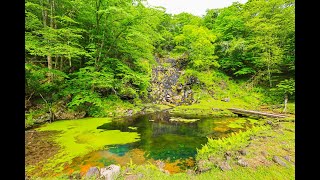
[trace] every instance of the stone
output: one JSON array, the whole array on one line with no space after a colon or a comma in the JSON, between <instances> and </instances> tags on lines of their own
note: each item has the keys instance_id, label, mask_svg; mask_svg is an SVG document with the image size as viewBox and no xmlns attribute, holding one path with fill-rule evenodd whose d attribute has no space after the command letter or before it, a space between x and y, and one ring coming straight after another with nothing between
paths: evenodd
<instances>
[{"instance_id":1,"label":"stone","mask_svg":"<svg viewBox=\"0 0 320 180\"><path fill-rule=\"evenodd\" d=\"M223 171L227 171L232 169L230 165L226 162L225 161L219 164L219 168Z\"/></svg>"},{"instance_id":2,"label":"stone","mask_svg":"<svg viewBox=\"0 0 320 180\"><path fill-rule=\"evenodd\" d=\"M243 167L247 167L248 165L248 164L245 160L241 159L240 159L237 161L238 165L239 165Z\"/></svg>"},{"instance_id":3,"label":"stone","mask_svg":"<svg viewBox=\"0 0 320 180\"><path fill-rule=\"evenodd\" d=\"M245 156L245 154L246 156L248 152L247 151L243 149L244 150L239 150L239 152L240 154Z\"/></svg>"},{"instance_id":4,"label":"stone","mask_svg":"<svg viewBox=\"0 0 320 180\"><path fill-rule=\"evenodd\" d=\"M273 125L272 121L268 120L267 123L268 124L272 126L273 126Z\"/></svg>"},{"instance_id":5,"label":"stone","mask_svg":"<svg viewBox=\"0 0 320 180\"><path fill-rule=\"evenodd\" d=\"M99 169L98 167L89 167L91 168L87 171L86 176L86 178L90 178L94 177L98 178L100 174Z\"/></svg>"},{"instance_id":6,"label":"stone","mask_svg":"<svg viewBox=\"0 0 320 180\"><path fill-rule=\"evenodd\" d=\"M231 159L232 153L230 151L226 151L228 152L225 152L224 156L226 159L227 160Z\"/></svg>"},{"instance_id":7,"label":"stone","mask_svg":"<svg viewBox=\"0 0 320 180\"><path fill-rule=\"evenodd\" d=\"M205 160L199 160L197 163L198 170L201 172L204 172L209 170L213 168L209 166L207 166L211 164L209 161Z\"/></svg>"},{"instance_id":8,"label":"stone","mask_svg":"<svg viewBox=\"0 0 320 180\"><path fill-rule=\"evenodd\" d=\"M132 116L133 110L131 109L130 108L127 112L128 117L129 116Z\"/></svg>"},{"instance_id":9,"label":"stone","mask_svg":"<svg viewBox=\"0 0 320 180\"><path fill-rule=\"evenodd\" d=\"M280 157L276 156L273 156L272 160L276 163L282 166L287 166L286 163L281 160Z\"/></svg>"},{"instance_id":10,"label":"stone","mask_svg":"<svg viewBox=\"0 0 320 180\"><path fill-rule=\"evenodd\" d=\"M289 162L291 162L291 160L290 156L283 156L283 158Z\"/></svg>"},{"instance_id":11,"label":"stone","mask_svg":"<svg viewBox=\"0 0 320 180\"><path fill-rule=\"evenodd\" d=\"M230 102L230 98L225 98L220 101L229 102Z\"/></svg>"},{"instance_id":12,"label":"stone","mask_svg":"<svg viewBox=\"0 0 320 180\"><path fill-rule=\"evenodd\" d=\"M163 169L165 167L165 163L163 161L159 160L158 160L154 163L156 163L156 165L159 169Z\"/></svg>"},{"instance_id":13,"label":"stone","mask_svg":"<svg viewBox=\"0 0 320 180\"><path fill-rule=\"evenodd\" d=\"M261 151L261 154L265 157L269 156L267 155L269 154L265 151Z\"/></svg>"},{"instance_id":14,"label":"stone","mask_svg":"<svg viewBox=\"0 0 320 180\"><path fill-rule=\"evenodd\" d=\"M103 168L101 168L100 173L100 177L105 178L107 180L112 180L116 178L116 176L120 174L120 166L119 166L112 164L110 166Z\"/></svg>"}]
</instances>

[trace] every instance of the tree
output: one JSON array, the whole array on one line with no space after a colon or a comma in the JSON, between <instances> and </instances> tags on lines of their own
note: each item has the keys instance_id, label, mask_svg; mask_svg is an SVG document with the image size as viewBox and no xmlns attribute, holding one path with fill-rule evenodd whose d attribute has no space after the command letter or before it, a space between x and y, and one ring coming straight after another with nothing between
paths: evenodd
<instances>
[{"instance_id":1,"label":"tree","mask_svg":"<svg viewBox=\"0 0 320 180\"><path fill-rule=\"evenodd\" d=\"M284 97L284 107L283 112L286 112L287 107L287 103L289 99L289 96L293 96L295 92L295 81L292 79L286 79L280 82L280 83L275 86L278 88L273 88L270 90L275 91L281 96Z\"/></svg>"}]
</instances>

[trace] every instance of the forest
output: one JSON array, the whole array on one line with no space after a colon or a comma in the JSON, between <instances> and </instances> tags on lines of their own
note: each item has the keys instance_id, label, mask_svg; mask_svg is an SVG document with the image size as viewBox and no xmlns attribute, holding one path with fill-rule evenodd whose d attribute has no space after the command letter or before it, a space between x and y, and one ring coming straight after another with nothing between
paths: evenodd
<instances>
[{"instance_id":1,"label":"forest","mask_svg":"<svg viewBox=\"0 0 320 180\"><path fill-rule=\"evenodd\" d=\"M210 120L201 120L202 116L208 117L235 117L227 108L236 108L263 111L287 115L289 125L278 125L285 129L294 128L295 100L295 0L249 0L244 4L235 2L230 6L218 9L208 9L202 18L185 12L173 15L166 13L165 8L149 6L147 0L25 0L25 129L28 131L48 124L47 130L60 130L67 128L58 124L58 129L49 127L62 120L77 121L84 118L102 118L113 119L121 117L133 117L152 112L161 112L166 109L184 119L192 118L200 126L198 119L209 124ZM244 131L245 125L234 124L226 126L240 130L240 138L235 135L230 136L233 147L227 147L223 140L218 143L221 150L231 150L243 147L244 141L238 143L239 139L244 138L264 129L252 118L249 123L256 123L251 130ZM208 158L210 153L219 153L214 147L215 139L212 134L213 139L201 141L203 146L195 147L193 157L198 170L205 172L202 158ZM125 122L122 126L137 126L139 134L148 134L149 130L142 126ZM270 169L257 170L256 179L262 178L265 172L278 171L278 166ZM282 139L290 141L291 153L294 157L294 133ZM280 170L291 180L294 176L293 169ZM177 167L166 163L166 168L170 174L175 174ZM95 121L83 123L82 128L102 125ZM241 176L238 171L228 171L231 179ZM102 126L110 130L119 129L119 124ZM218 179L225 176L213 168L208 173L217 174ZM136 167L131 164L131 170L142 172L142 168ZM274 125L280 123L267 119L262 121ZM187 128L184 124L176 131L194 131L182 129ZM34 171L31 176L46 177L46 173L36 175ZM40 167L33 164L29 172ZM174 177L177 179L185 179L185 175ZM148 151L157 154L154 148ZM229 132L220 128L218 132ZM144 179L150 176L144 172ZM125 132L134 131L133 127ZM100 143L95 150L101 149ZM159 179L159 172L151 172L156 174ZM156 161L162 158L152 157ZM272 174L277 180L277 173ZM146 144L138 146L147 148ZM171 121L179 121L179 117ZM78 154L70 159L81 156ZM103 165L117 164L116 162Z\"/></svg>"}]
</instances>

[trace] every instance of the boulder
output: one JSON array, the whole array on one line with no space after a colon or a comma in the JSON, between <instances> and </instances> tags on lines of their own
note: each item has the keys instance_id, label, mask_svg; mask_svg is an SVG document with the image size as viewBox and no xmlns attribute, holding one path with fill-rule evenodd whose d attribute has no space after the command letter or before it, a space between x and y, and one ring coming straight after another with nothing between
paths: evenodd
<instances>
[{"instance_id":1,"label":"boulder","mask_svg":"<svg viewBox=\"0 0 320 180\"><path fill-rule=\"evenodd\" d=\"M100 177L105 178L107 180L112 180L116 178L116 175L117 177L120 173L120 166L118 166L113 164L109 166L104 168L101 168L100 173Z\"/></svg>"}]
</instances>

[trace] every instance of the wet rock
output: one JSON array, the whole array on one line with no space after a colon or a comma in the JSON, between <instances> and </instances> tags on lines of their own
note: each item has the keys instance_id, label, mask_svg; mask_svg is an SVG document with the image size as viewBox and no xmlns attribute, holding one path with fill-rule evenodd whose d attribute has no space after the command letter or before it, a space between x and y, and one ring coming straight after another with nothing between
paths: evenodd
<instances>
[{"instance_id":1,"label":"wet rock","mask_svg":"<svg viewBox=\"0 0 320 180\"><path fill-rule=\"evenodd\" d=\"M276 163L282 166L287 166L286 163L281 160L280 157L276 156L273 156L272 160Z\"/></svg>"},{"instance_id":2,"label":"wet rock","mask_svg":"<svg viewBox=\"0 0 320 180\"><path fill-rule=\"evenodd\" d=\"M100 174L99 169L98 167L89 167L91 168L87 171L86 176L86 178L91 178L96 177L94 178L99 178Z\"/></svg>"},{"instance_id":3,"label":"wet rock","mask_svg":"<svg viewBox=\"0 0 320 180\"><path fill-rule=\"evenodd\" d=\"M230 165L226 162L223 162L219 164L219 168L223 171L227 171L232 169Z\"/></svg>"},{"instance_id":4,"label":"wet rock","mask_svg":"<svg viewBox=\"0 0 320 180\"><path fill-rule=\"evenodd\" d=\"M243 159L239 159L237 162L237 164L243 167L247 167L248 165L248 163Z\"/></svg>"},{"instance_id":5,"label":"wet rock","mask_svg":"<svg viewBox=\"0 0 320 180\"><path fill-rule=\"evenodd\" d=\"M249 153L245 150L243 149L241 150L239 150L239 152L240 154L245 156L246 155Z\"/></svg>"},{"instance_id":6,"label":"wet rock","mask_svg":"<svg viewBox=\"0 0 320 180\"><path fill-rule=\"evenodd\" d=\"M120 166L114 165L113 164L107 167L103 168L101 168L101 170L100 177L104 177L107 180L112 180L116 178L116 176L120 174Z\"/></svg>"}]
</instances>

